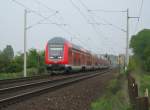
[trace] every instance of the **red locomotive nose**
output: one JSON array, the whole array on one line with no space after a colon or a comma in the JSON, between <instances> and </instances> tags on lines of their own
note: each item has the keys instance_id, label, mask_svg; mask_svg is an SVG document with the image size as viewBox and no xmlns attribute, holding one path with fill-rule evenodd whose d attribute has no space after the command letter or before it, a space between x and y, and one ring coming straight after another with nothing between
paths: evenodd
<instances>
[{"instance_id":1,"label":"red locomotive nose","mask_svg":"<svg viewBox=\"0 0 150 110\"><path fill-rule=\"evenodd\" d=\"M55 64L56 64L60 63L57 61L52 62Z\"/></svg>"}]
</instances>

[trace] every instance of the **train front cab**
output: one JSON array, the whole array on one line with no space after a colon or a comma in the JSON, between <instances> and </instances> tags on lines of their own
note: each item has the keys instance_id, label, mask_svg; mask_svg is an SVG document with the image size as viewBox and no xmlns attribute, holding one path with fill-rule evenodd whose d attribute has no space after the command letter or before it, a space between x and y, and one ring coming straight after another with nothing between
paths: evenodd
<instances>
[{"instance_id":1,"label":"train front cab","mask_svg":"<svg viewBox=\"0 0 150 110\"><path fill-rule=\"evenodd\" d=\"M60 43L56 44L58 43L53 44L55 43L48 43L46 47L45 58L46 58L45 61L47 65L47 70L50 71L55 71L64 70L66 65L68 64L68 47L66 43L62 43L62 44Z\"/></svg>"}]
</instances>

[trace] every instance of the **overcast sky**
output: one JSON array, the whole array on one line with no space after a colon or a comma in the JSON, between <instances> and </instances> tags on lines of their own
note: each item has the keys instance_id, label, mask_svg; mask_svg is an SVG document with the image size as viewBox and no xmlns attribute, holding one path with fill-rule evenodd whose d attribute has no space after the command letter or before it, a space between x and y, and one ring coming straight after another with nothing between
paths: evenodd
<instances>
[{"instance_id":1,"label":"overcast sky","mask_svg":"<svg viewBox=\"0 0 150 110\"><path fill-rule=\"evenodd\" d=\"M39 50L43 50L47 41L55 36L59 36L63 37L72 42L83 47L92 51L99 54L104 53L108 53L117 54L125 52L125 47L126 33L117 28L118 27L126 30L126 12L115 12L117 13L111 12L111 13L100 11L93 11L96 10L118 10L123 11L129 8L129 16L139 16L142 0L15 0L16 2L12 0L0 0L0 51L8 44L12 45L15 52L19 51L23 52L23 36L24 16L24 5L30 11L27 15L27 26L34 26L27 30L27 49L34 48ZM136 33L140 30L144 28L150 28L150 10L149 3L150 5L150 0L144 0L143 5L141 16L137 28L135 28L138 21L137 19L130 19L130 36ZM41 22L37 25L33 25L45 17L50 17L48 16L52 15L50 18ZM23 6L20 5L16 3L21 3ZM107 24L114 24L112 26ZM88 10L94 10L89 12ZM58 11L58 13L55 12Z\"/></svg>"}]
</instances>

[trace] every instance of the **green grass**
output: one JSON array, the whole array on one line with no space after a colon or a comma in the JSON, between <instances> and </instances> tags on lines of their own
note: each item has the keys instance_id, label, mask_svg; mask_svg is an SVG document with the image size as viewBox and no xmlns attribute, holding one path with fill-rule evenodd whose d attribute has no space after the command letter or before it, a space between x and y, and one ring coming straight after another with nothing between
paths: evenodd
<instances>
[{"instance_id":1,"label":"green grass","mask_svg":"<svg viewBox=\"0 0 150 110\"><path fill-rule=\"evenodd\" d=\"M140 96L144 96L145 89L148 88L149 92L150 95L150 72L145 72L142 67L143 67L141 61L136 56L132 56L132 58L130 58L130 60L128 68L131 72L131 73L136 80L137 85L138 83L139 90L139 94Z\"/></svg>"},{"instance_id":2,"label":"green grass","mask_svg":"<svg viewBox=\"0 0 150 110\"><path fill-rule=\"evenodd\" d=\"M0 80L9 79L18 78L23 77L23 72L19 72L17 73L0 73ZM41 75L44 73L41 72L40 74L36 68L30 68L28 69L27 70L27 76L31 77L32 76Z\"/></svg>"},{"instance_id":3,"label":"green grass","mask_svg":"<svg viewBox=\"0 0 150 110\"><path fill-rule=\"evenodd\" d=\"M134 78L135 76L136 81L138 84L139 90L139 94L140 96L144 96L144 91L145 93L146 87L149 91L149 95L150 93L150 74L148 74L143 72L141 73L133 73Z\"/></svg>"},{"instance_id":4,"label":"green grass","mask_svg":"<svg viewBox=\"0 0 150 110\"><path fill-rule=\"evenodd\" d=\"M0 73L0 80L9 79L22 77L24 75L21 73Z\"/></svg>"},{"instance_id":5,"label":"green grass","mask_svg":"<svg viewBox=\"0 0 150 110\"><path fill-rule=\"evenodd\" d=\"M124 98L126 98L124 94L124 91L119 91L114 95L112 94L108 95L108 94L99 99L91 104L91 110L129 110L129 104L125 101L126 99Z\"/></svg>"},{"instance_id":6,"label":"green grass","mask_svg":"<svg viewBox=\"0 0 150 110\"><path fill-rule=\"evenodd\" d=\"M95 102L93 102L91 106L92 108L92 110L127 110L129 107L129 105L125 102L124 97L125 99L123 91L118 91L120 92L116 92L118 93L114 95L110 94L109 96L108 94L104 96Z\"/></svg>"},{"instance_id":7,"label":"green grass","mask_svg":"<svg viewBox=\"0 0 150 110\"><path fill-rule=\"evenodd\" d=\"M140 82L140 90L143 95L144 95L145 89L148 88L149 92L150 95L150 75L143 74L145 75L142 75Z\"/></svg>"},{"instance_id":8,"label":"green grass","mask_svg":"<svg viewBox=\"0 0 150 110\"><path fill-rule=\"evenodd\" d=\"M127 86L127 81L124 79L122 79L122 74L120 78L120 75L117 79L111 80L109 84L106 89L107 89L107 91L103 97L101 98L100 98L91 104L91 110L130 110L129 104L128 101L127 88L126 84Z\"/></svg>"},{"instance_id":9,"label":"green grass","mask_svg":"<svg viewBox=\"0 0 150 110\"><path fill-rule=\"evenodd\" d=\"M109 99L105 97L107 96L103 96L103 97L95 102L94 101L91 105L92 110L111 110L112 106L111 105L111 100L107 100Z\"/></svg>"}]
</instances>

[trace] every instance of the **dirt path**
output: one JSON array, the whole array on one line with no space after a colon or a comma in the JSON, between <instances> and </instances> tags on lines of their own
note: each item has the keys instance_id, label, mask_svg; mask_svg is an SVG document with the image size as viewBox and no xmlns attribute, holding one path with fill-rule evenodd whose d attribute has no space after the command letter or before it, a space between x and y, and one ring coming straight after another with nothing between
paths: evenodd
<instances>
[{"instance_id":1,"label":"dirt path","mask_svg":"<svg viewBox=\"0 0 150 110\"><path fill-rule=\"evenodd\" d=\"M34 97L28 100L23 101L19 103L12 105L7 108L3 109L6 110L89 110L91 102L95 100L104 94L106 85L108 84L109 80L110 80L116 77L115 72L111 73L108 73L92 78L82 81L66 87L64 88L59 89L55 91L41 95L37 97Z\"/></svg>"}]
</instances>

